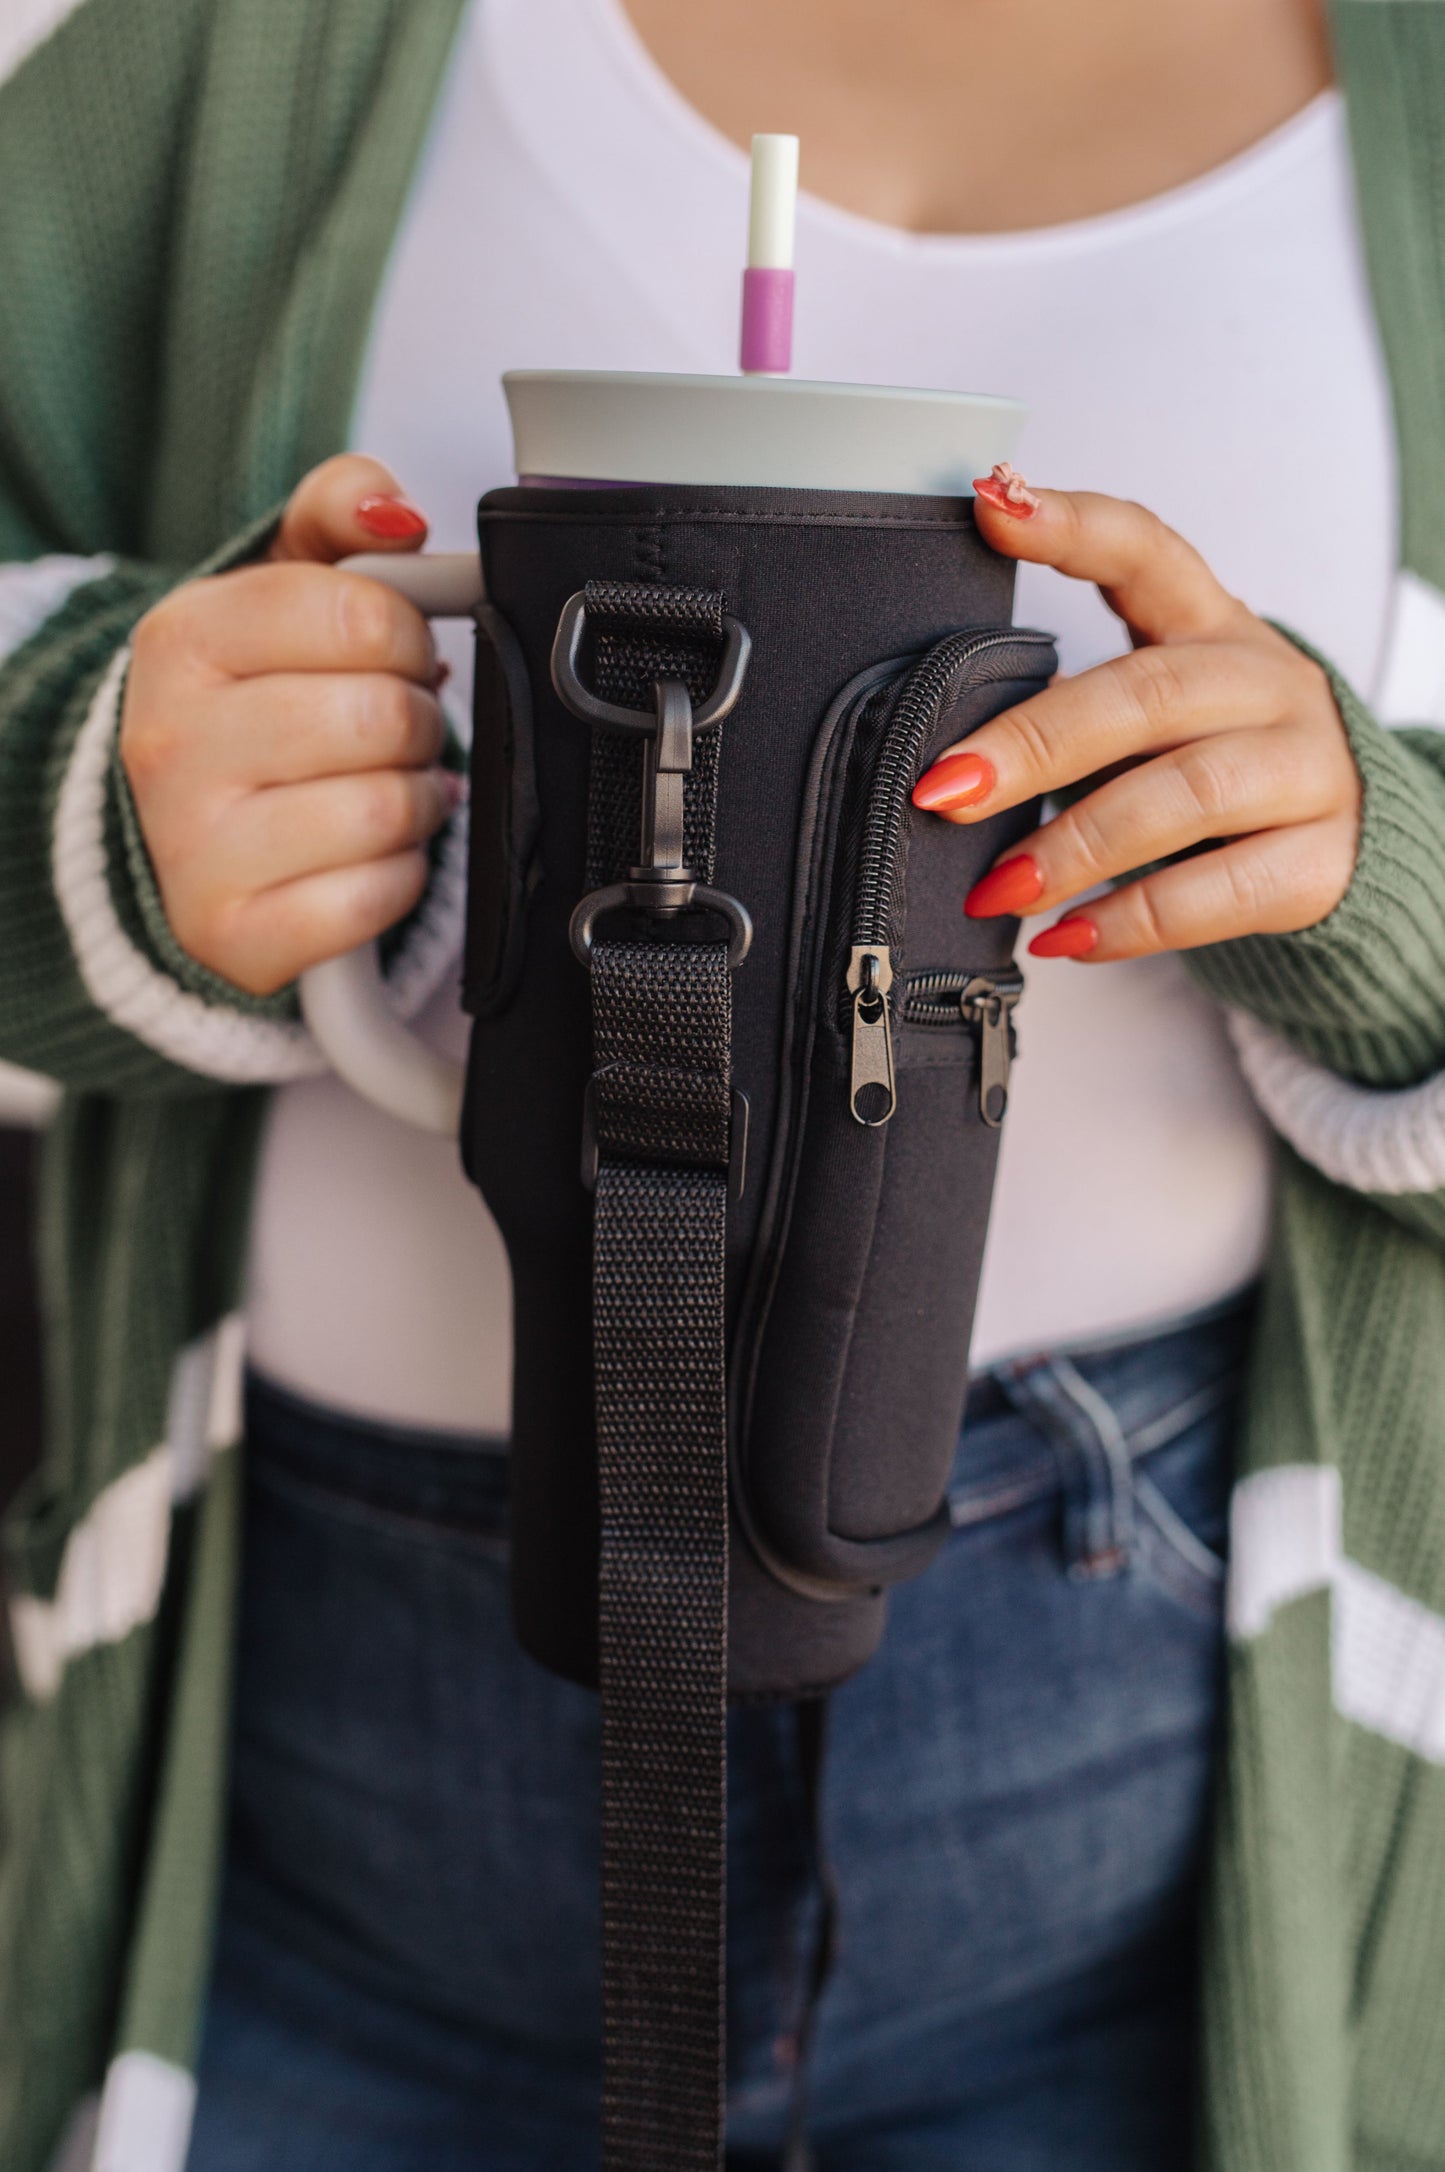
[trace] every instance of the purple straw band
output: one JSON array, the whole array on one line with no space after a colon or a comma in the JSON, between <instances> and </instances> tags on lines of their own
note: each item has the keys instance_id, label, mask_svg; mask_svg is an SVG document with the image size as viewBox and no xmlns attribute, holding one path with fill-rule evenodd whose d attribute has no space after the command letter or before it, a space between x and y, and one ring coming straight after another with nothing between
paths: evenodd
<instances>
[{"instance_id":1,"label":"purple straw band","mask_svg":"<svg viewBox=\"0 0 1445 2172\"><path fill-rule=\"evenodd\" d=\"M785 374L791 369L794 290L794 274L791 270L771 268L749 268L744 271L740 368L745 373Z\"/></svg>"}]
</instances>

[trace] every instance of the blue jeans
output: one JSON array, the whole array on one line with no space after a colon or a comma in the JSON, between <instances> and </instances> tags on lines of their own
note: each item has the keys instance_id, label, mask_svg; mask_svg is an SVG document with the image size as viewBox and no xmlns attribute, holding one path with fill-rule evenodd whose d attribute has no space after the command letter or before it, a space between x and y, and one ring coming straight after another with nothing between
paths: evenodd
<instances>
[{"instance_id":1,"label":"blue jeans","mask_svg":"<svg viewBox=\"0 0 1445 2172\"><path fill-rule=\"evenodd\" d=\"M1198 1892L1220 1692L1222 1564L1232 1431L1250 1316L1241 1309L1110 1353L1016 1362L978 1381L953 1478L953 1538L924 1578L895 1592L882 1653L835 1698L824 1816L841 1898L841 1950L821 2014L813 2066L811 2134L821 2172L1181 2172L1190 2160ZM504 1459L484 1450L335 1419L253 1382L248 1419L248 1512L229 1872L205 2031L191 2172L590 2172L597 2162L597 1705L520 1655L507 1624ZM765 2166L784 2131L816 1895L792 1714L757 1708L731 1718L729 2165Z\"/></svg>"}]
</instances>

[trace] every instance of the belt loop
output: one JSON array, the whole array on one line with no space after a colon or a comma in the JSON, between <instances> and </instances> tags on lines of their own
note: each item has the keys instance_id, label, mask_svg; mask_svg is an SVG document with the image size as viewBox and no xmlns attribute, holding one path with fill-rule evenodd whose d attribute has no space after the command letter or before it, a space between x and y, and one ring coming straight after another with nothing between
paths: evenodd
<instances>
[{"instance_id":1,"label":"belt loop","mask_svg":"<svg viewBox=\"0 0 1445 2172\"><path fill-rule=\"evenodd\" d=\"M1000 1368L997 1378L1017 1410L1033 1419L1051 1439L1059 1465L1064 1500L1063 1545L1067 1573L1080 1580L1118 1575L1130 1566L1135 1546L1135 1516L1131 1458L1128 1443L1111 1406L1066 1357L1047 1357Z\"/></svg>"}]
</instances>

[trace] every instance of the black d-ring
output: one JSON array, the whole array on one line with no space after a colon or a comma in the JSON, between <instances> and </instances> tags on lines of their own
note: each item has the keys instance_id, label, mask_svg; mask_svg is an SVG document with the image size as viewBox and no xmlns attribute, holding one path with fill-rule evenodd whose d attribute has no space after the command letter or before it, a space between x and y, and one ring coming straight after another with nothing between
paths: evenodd
<instances>
[{"instance_id":1,"label":"black d-ring","mask_svg":"<svg viewBox=\"0 0 1445 2172\"><path fill-rule=\"evenodd\" d=\"M554 688L563 703L577 718L615 730L650 735L658 729L656 709L634 710L600 699L583 685L576 669L586 622L586 592L580 591L569 598L562 609L551 653L551 675ZM717 680L709 697L692 712L693 731L704 730L721 721L733 708L743 687L752 645L746 628L736 618L723 615L724 644Z\"/></svg>"},{"instance_id":2,"label":"black d-ring","mask_svg":"<svg viewBox=\"0 0 1445 2172\"><path fill-rule=\"evenodd\" d=\"M596 922L606 914L622 908L658 912L660 901L647 897L649 883L635 880L608 885L585 895L574 909L569 922L569 940L575 956L584 965L589 964ZM679 911L704 910L718 914L728 925L728 965L735 972L749 953L753 937L753 924L747 909L735 897L704 885L686 882L666 886L673 895L665 909L670 915Z\"/></svg>"}]
</instances>

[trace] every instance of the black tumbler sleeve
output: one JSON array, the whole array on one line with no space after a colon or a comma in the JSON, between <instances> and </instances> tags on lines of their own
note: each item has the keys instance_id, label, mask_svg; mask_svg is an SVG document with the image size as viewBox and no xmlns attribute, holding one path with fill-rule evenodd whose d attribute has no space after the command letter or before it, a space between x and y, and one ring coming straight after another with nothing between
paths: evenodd
<instances>
[{"instance_id":1,"label":"black tumbler sleeve","mask_svg":"<svg viewBox=\"0 0 1445 2172\"><path fill-rule=\"evenodd\" d=\"M868 1658L882 1630L885 1584L919 1565L927 1548L888 1543L920 1528L933 1532L966 1383L967 1347L998 1135L978 1114L977 1047L968 1032L942 1036L904 1018L902 972L1004 965L1009 925L970 926L959 911L963 892L1033 817L1028 809L965 829L909 816L896 907L898 1109L886 1127L869 1132L849 1113L845 1009L836 986L859 792L867 788L861 740L820 795L820 737L859 674L900 675L962 628L1008 639L1014 568L982 544L967 500L652 485L637 489L496 491L479 508L490 653L479 670L474 766L489 795L478 823L465 981L473 1024L462 1153L505 1237L515 1282L512 1597L521 1642L541 1662L578 1681L595 1682L598 1520L591 1367L591 1201L580 1175L584 1094L592 1063L588 978L569 948L567 921L588 883L589 732L555 695L548 662L563 605L589 582L646 580L720 592L753 641L746 684L719 740L715 883L748 907L756 937L733 982L732 1080L749 1100L746 1186L728 1209L727 1262L734 1512L730 1590L730 1693L738 1698L792 1695L838 1682ZM1038 636L994 649L998 669L941 708L919 762L1045 680L1052 662Z\"/></svg>"}]
</instances>

